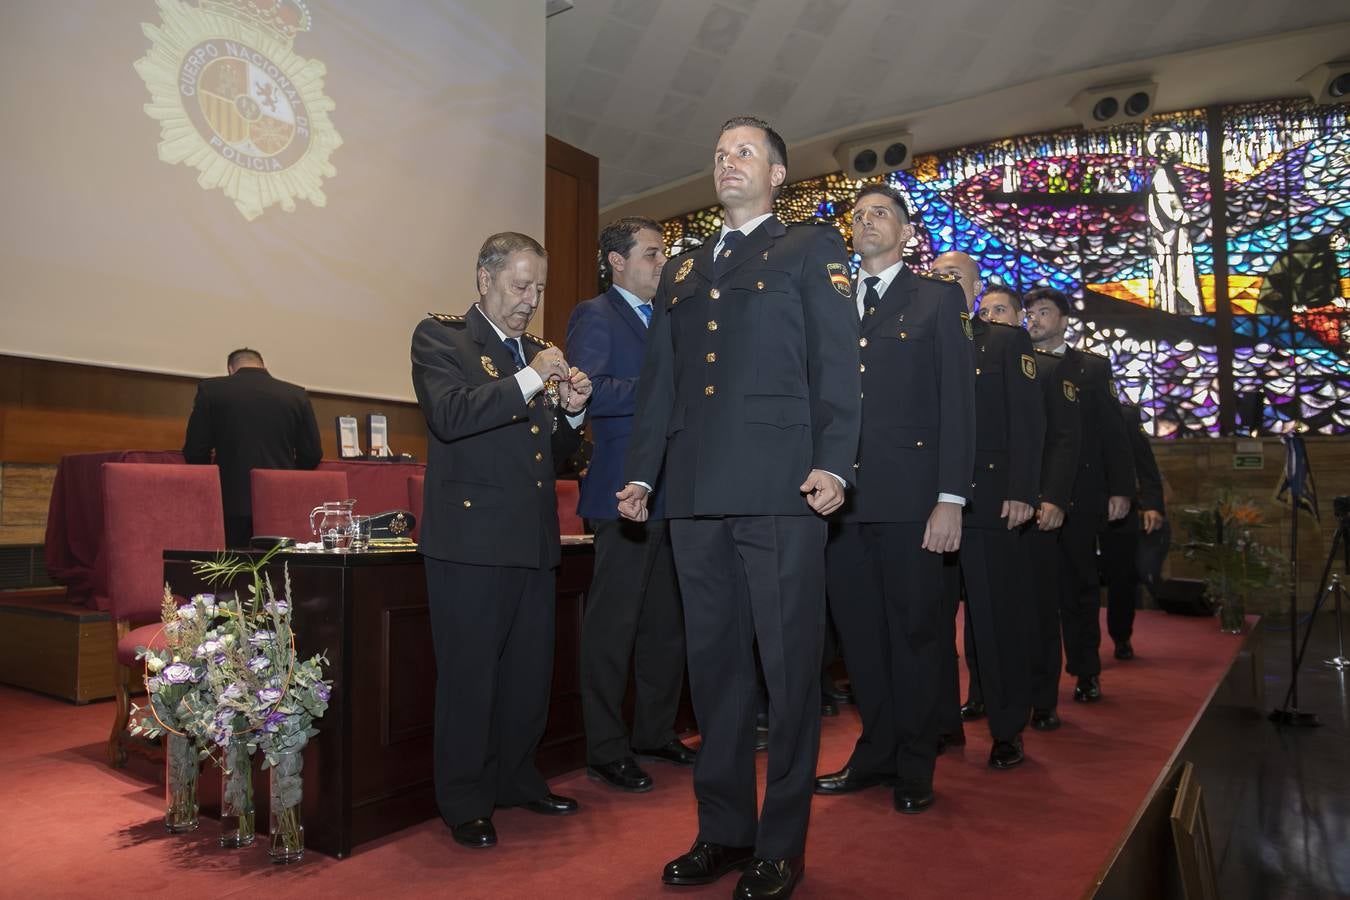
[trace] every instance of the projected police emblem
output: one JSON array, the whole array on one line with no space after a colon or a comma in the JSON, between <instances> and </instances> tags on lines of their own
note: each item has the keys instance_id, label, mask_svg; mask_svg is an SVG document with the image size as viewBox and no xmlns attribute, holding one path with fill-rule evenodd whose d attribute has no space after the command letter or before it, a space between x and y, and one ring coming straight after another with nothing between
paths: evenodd
<instances>
[{"instance_id":1,"label":"projected police emblem","mask_svg":"<svg viewBox=\"0 0 1350 900\"><path fill-rule=\"evenodd\" d=\"M301 0L200 0L198 7L179 0L158 0L163 26L141 25L153 47L134 66L153 96L144 112L161 123L160 160L198 169L198 184L206 190L221 189L247 220L253 220L274 204L291 213L297 198L324 207L323 179L337 174L328 157L343 142L327 116L335 105L323 92L324 64L298 56L291 48L297 34L310 31L311 17Z\"/></svg>"}]
</instances>

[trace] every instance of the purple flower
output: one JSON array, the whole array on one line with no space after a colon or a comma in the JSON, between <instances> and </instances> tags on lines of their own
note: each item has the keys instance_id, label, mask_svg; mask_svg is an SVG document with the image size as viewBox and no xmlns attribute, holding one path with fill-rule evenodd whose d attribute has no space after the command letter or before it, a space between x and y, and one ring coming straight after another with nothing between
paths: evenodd
<instances>
[{"instance_id":1,"label":"purple flower","mask_svg":"<svg viewBox=\"0 0 1350 900\"><path fill-rule=\"evenodd\" d=\"M267 603L265 607L268 611L277 615L286 615L289 611L289 605L287 601L283 600L276 600Z\"/></svg>"},{"instance_id":2,"label":"purple flower","mask_svg":"<svg viewBox=\"0 0 1350 900\"><path fill-rule=\"evenodd\" d=\"M182 619L194 619L198 611L190 604L186 604L178 608L178 617Z\"/></svg>"},{"instance_id":3,"label":"purple flower","mask_svg":"<svg viewBox=\"0 0 1350 900\"><path fill-rule=\"evenodd\" d=\"M324 681L318 681L313 688L314 695L321 701L325 703L329 701L331 694L331 689Z\"/></svg>"},{"instance_id":4,"label":"purple flower","mask_svg":"<svg viewBox=\"0 0 1350 900\"><path fill-rule=\"evenodd\" d=\"M161 674L162 681L169 684L178 684L187 683L195 680L194 670L189 665L179 662L175 662L166 667Z\"/></svg>"},{"instance_id":5,"label":"purple flower","mask_svg":"<svg viewBox=\"0 0 1350 900\"><path fill-rule=\"evenodd\" d=\"M259 645L275 640L275 635L272 631L266 630L259 630L250 637L250 644Z\"/></svg>"},{"instance_id":6,"label":"purple flower","mask_svg":"<svg viewBox=\"0 0 1350 900\"><path fill-rule=\"evenodd\" d=\"M280 700L282 696L282 691L277 688L264 688L257 691L257 696L260 701L264 703L274 703Z\"/></svg>"},{"instance_id":7,"label":"purple flower","mask_svg":"<svg viewBox=\"0 0 1350 900\"><path fill-rule=\"evenodd\" d=\"M216 653L212 659L213 663L218 666L224 664L226 660L226 655L223 653Z\"/></svg>"},{"instance_id":8,"label":"purple flower","mask_svg":"<svg viewBox=\"0 0 1350 900\"><path fill-rule=\"evenodd\" d=\"M221 693L221 699L236 699L242 696L243 692L238 683L230 683Z\"/></svg>"},{"instance_id":9,"label":"purple flower","mask_svg":"<svg viewBox=\"0 0 1350 900\"><path fill-rule=\"evenodd\" d=\"M286 719L286 715L276 711L272 711L267 717L263 725L263 730L269 733L274 733L278 731L281 725Z\"/></svg>"},{"instance_id":10,"label":"purple flower","mask_svg":"<svg viewBox=\"0 0 1350 900\"><path fill-rule=\"evenodd\" d=\"M160 689L163 683L161 679L156 676L148 679L146 683L147 689L149 692L154 693Z\"/></svg>"},{"instance_id":11,"label":"purple flower","mask_svg":"<svg viewBox=\"0 0 1350 900\"><path fill-rule=\"evenodd\" d=\"M248 664L249 669L255 673L260 673L271 664L266 656L259 655L252 658Z\"/></svg>"}]
</instances>

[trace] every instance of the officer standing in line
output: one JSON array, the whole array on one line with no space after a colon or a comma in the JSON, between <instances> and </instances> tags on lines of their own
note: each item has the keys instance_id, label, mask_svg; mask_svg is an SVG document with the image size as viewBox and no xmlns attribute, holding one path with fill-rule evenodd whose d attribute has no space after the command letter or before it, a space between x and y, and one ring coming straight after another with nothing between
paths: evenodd
<instances>
[{"instance_id":1,"label":"officer standing in line","mask_svg":"<svg viewBox=\"0 0 1350 900\"><path fill-rule=\"evenodd\" d=\"M561 556L553 464L574 450L591 388L587 375L568 365L560 350L525 331L543 296L548 263L544 248L527 235L509 232L490 235L479 251L475 270L479 299L464 316L434 315L417 325L411 344L412 382L428 428L428 460L419 548L425 563L432 636L437 665L434 722L434 783L437 806L455 841L472 849L495 846L494 809L516 806L554 817L577 812L577 800L552 794L534 759L548 716L554 642L555 574Z\"/></svg>"},{"instance_id":2,"label":"officer standing in line","mask_svg":"<svg viewBox=\"0 0 1350 900\"><path fill-rule=\"evenodd\" d=\"M856 290L857 312L862 324L863 428L857 467L857 490L849 499L826 549L829 592L864 730L844 768L816 779L817 794L844 794L893 781L895 809L903 813L920 813L932 805L943 653L951 653L951 642L942 646L943 555L958 550L962 536L962 509L969 495L975 450L975 381L969 317L961 289L949 280L915 274L903 264L903 251L914 235L904 196L886 182L866 184L853 203L853 247L862 257Z\"/></svg>"},{"instance_id":3,"label":"officer standing in line","mask_svg":"<svg viewBox=\"0 0 1350 900\"><path fill-rule=\"evenodd\" d=\"M1071 308L1067 296L1052 287L1037 287L1026 294L1027 330L1035 346L1063 358L1056 373L1076 386L1082 419L1080 459L1069 508L1060 538L1061 558L1061 621L1067 672L1076 677L1074 701L1088 703L1100 701L1101 594L1096 563L1097 535L1104 522L1121 519L1128 513L1135 490L1135 476L1128 438L1118 404L1109 359L1069 347L1065 338Z\"/></svg>"},{"instance_id":4,"label":"officer standing in line","mask_svg":"<svg viewBox=\"0 0 1350 900\"><path fill-rule=\"evenodd\" d=\"M1061 666L1060 601L1061 590L1059 534L1070 501L1079 458L1081 427L1076 385L1057 376L1060 358L1040 350L1036 351L1036 379L1045 414L1046 427L1040 467L1038 500L1034 527L1024 529L1021 540L1031 571L1030 585L1033 601L1028 620L1031 727L1044 731L1054 730L1062 724L1057 714L1058 690ZM998 284L987 289L981 302L980 318L1020 327L1024 316L1021 297L1012 289ZM976 692L980 679L974 656L968 652L972 694L968 705L984 702Z\"/></svg>"},{"instance_id":5,"label":"officer standing in line","mask_svg":"<svg viewBox=\"0 0 1350 900\"><path fill-rule=\"evenodd\" d=\"M787 150L782 138L763 120L738 116L724 124L714 155L714 184L725 214L721 237L666 263L654 307L619 507L624 518L646 520L648 493L661 477L684 610L691 695L702 739L694 771L700 830L691 849L665 866L663 882L676 885L708 883L735 869L744 869L733 895L744 900L788 897L801 877L820 730L820 670L825 609L825 518L840 507L857 452L860 411L858 340L844 245L836 229L811 225L785 227L772 213L773 198L787 176ZM762 808L758 810L755 760L756 644L769 702L767 781Z\"/></svg>"},{"instance_id":6,"label":"officer standing in line","mask_svg":"<svg viewBox=\"0 0 1350 900\"><path fill-rule=\"evenodd\" d=\"M1003 770L1024 761L1021 734L1030 712L1028 645L1031 602L1028 583L1030 573L1019 539L1021 526L1032 518L1037 500L1045 417L1036 378L1035 352L1024 329L979 318L973 323L976 387L976 451L970 498L965 509L959 569L966 599L967 620L979 665L978 674L993 743L988 765ZM965 293L968 310L973 313L978 291L982 288L978 264L968 254L954 251L940 255L933 264L934 272L955 278ZM945 706L954 707L959 690L953 651L946 654L948 691ZM954 645L954 615L944 615L943 628Z\"/></svg>"}]
</instances>

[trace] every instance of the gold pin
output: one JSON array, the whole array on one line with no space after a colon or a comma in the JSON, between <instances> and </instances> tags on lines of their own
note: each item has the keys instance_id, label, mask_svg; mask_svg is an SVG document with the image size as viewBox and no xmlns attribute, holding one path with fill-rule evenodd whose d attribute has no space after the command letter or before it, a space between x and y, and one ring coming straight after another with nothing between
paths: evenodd
<instances>
[{"instance_id":1,"label":"gold pin","mask_svg":"<svg viewBox=\"0 0 1350 900\"><path fill-rule=\"evenodd\" d=\"M499 373L495 366L489 357L484 355L479 358L484 371L491 377L494 378L499 378Z\"/></svg>"},{"instance_id":2,"label":"gold pin","mask_svg":"<svg viewBox=\"0 0 1350 900\"><path fill-rule=\"evenodd\" d=\"M706 354L705 359L706 363L715 363L717 359L716 352L710 352Z\"/></svg>"},{"instance_id":3,"label":"gold pin","mask_svg":"<svg viewBox=\"0 0 1350 900\"><path fill-rule=\"evenodd\" d=\"M711 385L705 386L705 396L712 397L715 393L715 386Z\"/></svg>"},{"instance_id":4,"label":"gold pin","mask_svg":"<svg viewBox=\"0 0 1350 900\"><path fill-rule=\"evenodd\" d=\"M764 288L764 281L757 281L756 285L757 289L762 291Z\"/></svg>"},{"instance_id":5,"label":"gold pin","mask_svg":"<svg viewBox=\"0 0 1350 900\"><path fill-rule=\"evenodd\" d=\"M709 297L714 300L720 299L720 291L716 288L712 288L709 293Z\"/></svg>"},{"instance_id":6,"label":"gold pin","mask_svg":"<svg viewBox=\"0 0 1350 900\"><path fill-rule=\"evenodd\" d=\"M864 337L859 339L859 346L862 348L866 348L868 345L868 340Z\"/></svg>"},{"instance_id":7,"label":"gold pin","mask_svg":"<svg viewBox=\"0 0 1350 900\"><path fill-rule=\"evenodd\" d=\"M715 332L718 328L718 323L714 320L708 321L706 326L708 331Z\"/></svg>"}]
</instances>

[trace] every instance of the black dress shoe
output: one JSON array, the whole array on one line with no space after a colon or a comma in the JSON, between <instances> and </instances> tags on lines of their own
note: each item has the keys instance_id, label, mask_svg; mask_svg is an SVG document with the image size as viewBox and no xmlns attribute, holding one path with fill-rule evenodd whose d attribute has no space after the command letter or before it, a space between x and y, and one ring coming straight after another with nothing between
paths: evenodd
<instances>
[{"instance_id":1,"label":"black dress shoe","mask_svg":"<svg viewBox=\"0 0 1350 900\"><path fill-rule=\"evenodd\" d=\"M1115 648L1114 655L1117 660L1130 660L1134 658L1134 652L1130 642L1128 640L1115 643Z\"/></svg>"},{"instance_id":2,"label":"black dress shoe","mask_svg":"<svg viewBox=\"0 0 1350 900\"><path fill-rule=\"evenodd\" d=\"M1098 676L1079 677L1074 690L1074 701L1088 703L1101 701L1102 697Z\"/></svg>"},{"instance_id":3,"label":"black dress shoe","mask_svg":"<svg viewBox=\"0 0 1350 900\"><path fill-rule=\"evenodd\" d=\"M964 721L971 721L978 720L984 717L986 713L986 707L983 701L968 700L960 708L960 718Z\"/></svg>"},{"instance_id":4,"label":"black dress shoe","mask_svg":"<svg viewBox=\"0 0 1350 900\"><path fill-rule=\"evenodd\" d=\"M1020 765L1024 760L1023 743L1020 735L1008 741L996 740L993 744L989 759L989 766L999 769L1007 769Z\"/></svg>"},{"instance_id":5,"label":"black dress shoe","mask_svg":"<svg viewBox=\"0 0 1350 900\"><path fill-rule=\"evenodd\" d=\"M666 744L652 749L633 749L634 756L644 761L658 761L670 763L679 766L692 766L696 760L698 751L686 745L678 739L673 739Z\"/></svg>"},{"instance_id":6,"label":"black dress shoe","mask_svg":"<svg viewBox=\"0 0 1350 900\"><path fill-rule=\"evenodd\" d=\"M912 779L902 779L897 784L894 791L894 806L897 811L906 814L919 814L933 805L934 797L931 782Z\"/></svg>"},{"instance_id":7,"label":"black dress shoe","mask_svg":"<svg viewBox=\"0 0 1350 900\"><path fill-rule=\"evenodd\" d=\"M588 766L587 771L588 777L625 792L640 793L650 791L654 785L651 778L630 756L613 762L597 766Z\"/></svg>"},{"instance_id":8,"label":"black dress shoe","mask_svg":"<svg viewBox=\"0 0 1350 900\"><path fill-rule=\"evenodd\" d=\"M842 688L832 682L830 682L822 687L822 697L826 700L830 701L838 705L850 705L856 702L853 694L850 690Z\"/></svg>"},{"instance_id":9,"label":"black dress shoe","mask_svg":"<svg viewBox=\"0 0 1350 900\"><path fill-rule=\"evenodd\" d=\"M667 885L699 885L711 883L734 869L742 869L753 857L753 847L729 847L711 842L695 841L690 851L671 861L664 868L662 880Z\"/></svg>"},{"instance_id":10,"label":"black dress shoe","mask_svg":"<svg viewBox=\"0 0 1350 900\"><path fill-rule=\"evenodd\" d=\"M766 752L769 744L769 733L767 728L757 728L755 742L755 752Z\"/></svg>"},{"instance_id":11,"label":"black dress shoe","mask_svg":"<svg viewBox=\"0 0 1350 900\"><path fill-rule=\"evenodd\" d=\"M478 818L466 822L451 826L452 837L458 843L464 846L478 849L492 847L497 844L497 836L493 824L489 818Z\"/></svg>"},{"instance_id":12,"label":"black dress shoe","mask_svg":"<svg viewBox=\"0 0 1350 900\"><path fill-rule=\"evenodd\" d=\"M733 892L733 900L781 900L790 896L804 873L804 857L786 859L769 859L755 858L743 872Z\"/></svg>"},{"instance_id":13,"label":"black dress shoe","mask_svg":"<svg viewBox=\"0 0 1350 900\"><path fill-rule=\"evenodd\" d=\"M1057 729L1061 726L1062 722L1054 709L1034 709L1032 713L1031 722L1032 727L1041 731L1051 731Z\"/></svg>"},{"instance_id":14,"label":"black dress shoe","mask_svg":"<svg viewBox=\"0 0 1350 900\"><path fill-rule=\"evenodd\" d=\"M823 717L837 717L839 714L839 710L836 704L823 698L820 709L820 715Z\"/></svg>"},{"instance_id":15,"label":"black dress shoe","mask_svg":"<svg viewBox=\"0 0 1350 900\"><path fill-rule=\"evenodd\" d=\"M865 774L856 772L846 766L839 771L815 778L815 793L826 795L840 795L856 792L887 783L890 779L886 776L878 774Z\"/></svg>"},{"instance_id":16,"label":"black dress shoe","mask_svg":"<svg viewBox=\"0 0 1350 900\"><path fill-rule=\"evenodd\" d=\"M957 729L957 730L940 734L937 741L937 754L942 755L948 747L965 746L966 740L963 729Z\"/></svg>"},{"instance_id":17,"label":"black dress shoe","mask_svg":"<svg viewBox=\"0 0 1350 900\"><path fill-rule=\"evenodd\" d=\"M542 815L559 816L568 815L578 812L579 804L575 799L547 793L544 797L521 804L523 808Z\"/></svg>"}]
</instances>

